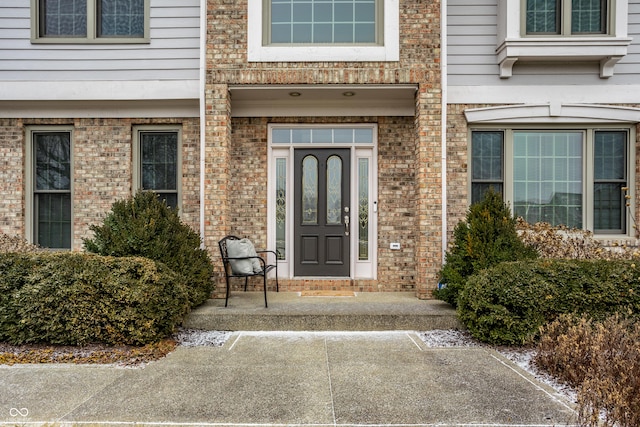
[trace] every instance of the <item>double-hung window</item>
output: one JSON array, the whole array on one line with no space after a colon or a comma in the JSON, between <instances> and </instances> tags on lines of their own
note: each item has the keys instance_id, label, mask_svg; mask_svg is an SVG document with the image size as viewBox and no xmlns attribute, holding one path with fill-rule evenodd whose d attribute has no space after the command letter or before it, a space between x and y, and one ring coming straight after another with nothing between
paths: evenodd
<instances>
[{"instance_id":1,"label":"double-hung window","mask_svg":"<svg viewBox=\"0 0 640 427\"><path fill-rule=\"evenodd\" d=\"M526 35L581 35L608 34L609 1L605 0L527 0L525 13L526 25Z\"/></svg>"},{"instance_id":2,"label":"double-hung window","mask_svg":"<svg viewBox=\"0 0 640 427\"><path fill-rule=\"evenodd\" d=\"M147 42L149 38L149 0L32 0L32 42L75 43L85 42L96 43L138 43Z\"/></svg>"},{"instance_id":3,"label":"double-hung window","mask_svg":"<svg viewBox=\"0 0 640 427\"><path fill-rule=\"evenodd\" d=\"M399 60L399 0L248 0L248 61L395 61Z\"/></svg>"},{"instance_id":4,"label":"double-hung window","mask_svg":"<svg viewBox=\"0 0 640 427\"><path fill-rule=\"evenodd\" d=\"M30 194L27 205L28 210L27 215L31 218L28 227L29 240L45 248L60 249L72 249L72 134L70 130L62 129L31 129L29 133L28 160L28 186Z\"/></svg>"},{"instance_id":5,"label":"double-hung window","mask_svg":"<svg viewBox=\"0 0 640 427\"><path fill-rule=\"evenodd\" d=\"M628 210L625 190L630 182L630 164L629 129L588 128L584 129L520 129L514 128L501 130L472 130L471 157L471 202L478 202L490 186L501 193L512 208L515 216L520 216L530 223L540 222L588 229L600 234L627 234L629 227L627 216Z\"/></svg>"},{"instance_id":6,"label":"double-hung window","mask_svg":"<svg viewBox=\"0 0 640 427\"><path fill-rule=\"evenodd\" d=\"M177 128L170 128L141 126L136 128L134 159L135 165L134 184L135 190L153 191L172 208L177 208L181 206L180 194L181 182L180 166L181 162L181 131Z\"/></svg>"}]
</instances>

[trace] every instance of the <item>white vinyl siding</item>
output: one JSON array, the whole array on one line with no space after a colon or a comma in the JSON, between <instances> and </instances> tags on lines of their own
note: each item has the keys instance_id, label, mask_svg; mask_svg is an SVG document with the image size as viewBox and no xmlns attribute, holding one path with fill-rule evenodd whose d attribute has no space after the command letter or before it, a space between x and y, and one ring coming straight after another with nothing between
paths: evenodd
<instances>
[{"instance_id":1,"label":"white vinyl siding","mask_svg":"<svg viewBox=\"0 0 640 427\"><path fill-rule=\"evenodd\" d=\"M199 0L183 0L179 2L168 0L150 0L150 44L108 44L104 45L86 44L32 44L30 2L25 0L2 0L0 6L0 81L108 80L197 80L199 76Z\"/></svg>"}]
</instances>

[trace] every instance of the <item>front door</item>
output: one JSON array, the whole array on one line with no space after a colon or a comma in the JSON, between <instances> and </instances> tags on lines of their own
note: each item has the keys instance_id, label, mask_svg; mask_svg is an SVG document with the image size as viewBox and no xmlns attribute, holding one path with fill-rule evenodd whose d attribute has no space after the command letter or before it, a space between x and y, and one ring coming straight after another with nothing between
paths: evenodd
<instances>
[{"instance_id":1,"label":"front door","mask_svg":"<svg viewBox=\"0 0 640 427\"><path fill-rule=\"evenodd\" d=\"M295 163L294 174L295 179L294 190L295 203L294 214L294 275L299 276L325 276L350 277L350 241L349 237L350 209L350 149L296 149L294 159Z\"/></svg>"}]
</instances>

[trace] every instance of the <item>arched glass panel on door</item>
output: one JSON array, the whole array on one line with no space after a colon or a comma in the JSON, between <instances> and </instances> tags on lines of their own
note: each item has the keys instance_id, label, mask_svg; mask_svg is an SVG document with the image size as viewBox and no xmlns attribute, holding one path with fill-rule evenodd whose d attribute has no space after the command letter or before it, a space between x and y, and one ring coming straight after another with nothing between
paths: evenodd
<instances>
[{"instance_id":1,"label":"arched glass panel on door","mask_svg":"<svg viewBox=\"0 0 640 427\"><path fill-rule=\"evenodd\" d=\"M327 161L327 167L326 176L327 184L326 188L327 196L327 213L326 211L327 224L341 224L342 198L342 160L340 157L333 155Z\"/></svg>"},{"instance_id":2,"label":"arched glass panel on door","mask_svg":"<svg viewBox=\"0 0 640 427\"><path fill-rule=\"evenodd\" d=\"M309 155L304 158L302 164L302 224L318 224L318 160L313 156Z\"/></svg>"}]
</instances>

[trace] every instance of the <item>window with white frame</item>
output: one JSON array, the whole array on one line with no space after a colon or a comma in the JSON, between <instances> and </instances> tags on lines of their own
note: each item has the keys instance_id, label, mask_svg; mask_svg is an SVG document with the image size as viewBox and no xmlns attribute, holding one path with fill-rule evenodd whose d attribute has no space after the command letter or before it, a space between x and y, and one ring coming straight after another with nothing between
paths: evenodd
<instances>
[{"instance_id":1,"label":"window with white frame","mask_svg":"<svg viewBox=\"0 0 640 427\"><path fill-rule=\"evenodd\" d=\"M399 0L248 0L248 61L395 61L399 60Z\"/></svg>"},{"instance_id":2,"label":"window with white frame","mask_svg":"<svg viewBox=\"0 0 640 427\"><path fill-rule=\"evenodd\" d=\"M134 43L147 42L149 37L149 0L32 0L32 42L78 43L82 42L105 43Z\"/></svg>"},{"instance_id":3,"label":"window with white frame","mask_svg":"<svg viewBox=\"0 0 640 427\"><path fill-rule=\"evenodd\" d=\"M264 0L266 24L263 29L264 42L268 45L278 44L382 44L383 21L384 17L382 5L383 0Z\"/></svg>"},{"instance_id":4,"label":"window with white frame","mask_svg":"<svg viewBox=\"0 0 640 427\"><path fill-rule=\"evenodd\" d=\"M134 186L136 190L153 191L172 208L179 208L181 204L180 192L181 184L180 174L181 156L181 131L177 128L168 128L153 126L136 127L135 138L134 164L135 164Z\"/></svg>"},{"instance_id":5,"label":"window with white frame","mask_svg":"<svg viewBox=\"0 0 640 427\"><path fill-rule=\"evenodd\" d=\"M535 34L540 35L544 34L569 36L574 35L607 34L610 28L609 21L609 1L605 0L526 0L525 19L525 33L529 35Z\"/></svg>"},{"instance_id":6,"label":"window with white frame","mask_svg":"<svg viewBox=\"0 0 640 427\"><path fill-rule=\"evenodd\" d=\"M625 188L633 181L630 175L631 167L630 129L609 128L559 129L526 129L513 128L501 130L474 130L471 134L471 199L472 203L480 200L487 189L491 187L500 192L512 208L515 216L520 216L530 223L542 221L550 224L589 229L599 234L627 234L629 229L627 204Z\"/></svg>"},{"instance_id":7,"label":"window with white frame","mask_svg":"<svg viewBox=\"0 0 640 427\"><path fill-rule=\"evenodd\" d=\"M29 130L28 160L28 187L30 195L27 214L30 219L28 227L29 240L36 244L46 248L57 249L71 249L72 243L72 131L65 129L43 129Z\"/></svg>"},{"instance_id":8,"label":"window with white frame","mask_svg":"<svg viewBox=\"0 0 640 427\"><path fill-rule=\"evenodd\" d=\"M594 61L600 64L600 77L607 78L613 75L615 64L626 55L632 38L628 37L628 0L514 0L498 2L497 48L496 48L501 78L511 77L514 63L530 60L561 61Z\"/></svg>"}]
</instances>

